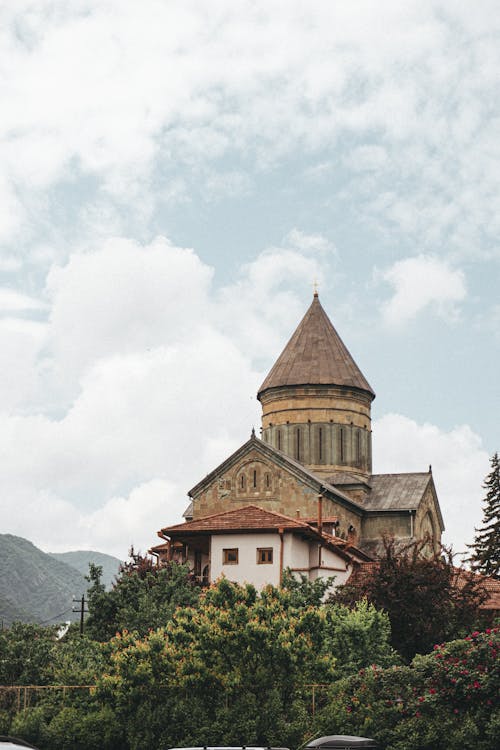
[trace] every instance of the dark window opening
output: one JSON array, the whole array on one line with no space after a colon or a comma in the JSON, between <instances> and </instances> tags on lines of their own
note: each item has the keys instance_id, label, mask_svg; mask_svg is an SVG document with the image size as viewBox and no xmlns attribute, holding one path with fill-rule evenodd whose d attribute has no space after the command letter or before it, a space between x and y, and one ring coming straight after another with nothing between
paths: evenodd
<instances>
[{"instance_id":1,"label":"dark window opening","mask_svg":"<svg viewBox=\"0 0 500 750\"><path fill-rule=\"evenodd\" d=\"M322 428L319 428L319 462L321 463L323 459L323 447L322 442L323 444L322 435Z\"/></svg>"},{"instance_id":2,"label":"dark window opening","mask_svg":"<svg viewBox=\"0 0 500 750\"><path fill-rule=\"evenodd\" d=\"M297 428L296 431L296 460L300 460L300 429Z\"/></svg>"},{"instance_id":3,"label":"dark window opening","mask_svg":"<svg viewBox=\"0 0 500 750\"><path fill-rule=\"evenodd\" d=\"M253 472L253 487L256 488L257 486L257 472L255 469Z\"/></svg>"},{"instance_id":4,"label":"dark window opening","mask_svg":"<svg viewBox=\"0 0 500 750\"><path fill-rule=\"evenodd\" d=\"M272 564L273 560L273 548L257 548L257 564Z\"/></svg>"},{"instance_id":5,"label":"dark window opening","mask_svg":"<svg viewBox=\"0 0 500 750\"><path fill-rule=\"evenodd\" d=\"M228 548L223 550L223 564L238 564L238 548Z\"/></svg>"}]
</instances>

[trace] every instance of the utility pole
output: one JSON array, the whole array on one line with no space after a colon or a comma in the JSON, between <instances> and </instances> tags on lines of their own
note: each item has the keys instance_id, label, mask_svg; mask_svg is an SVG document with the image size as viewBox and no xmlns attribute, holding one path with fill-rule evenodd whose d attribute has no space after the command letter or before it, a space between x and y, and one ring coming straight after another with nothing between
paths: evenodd
<instances>
[{"instance_id":1,"label":"utility pole","mask_svg":"<svg viewBox=\"0 0 500 750\"><path fill-rule=\"evenodd\" d=\"M72 611L75 612L80 612L80 636L83 636L84 628L84 614L89 611L85 609L86 600L85 599L85 595L81 595L81 601L74 597L73 598L73 605L79 603L78 609L73 606Z\"/></svg>"}]
</instances>

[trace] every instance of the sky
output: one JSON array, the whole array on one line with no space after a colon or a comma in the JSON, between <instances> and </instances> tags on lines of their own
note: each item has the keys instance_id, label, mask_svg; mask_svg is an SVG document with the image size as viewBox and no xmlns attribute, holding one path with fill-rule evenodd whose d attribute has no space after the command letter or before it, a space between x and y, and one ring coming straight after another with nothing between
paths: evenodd
<instances>
[{"instance_id":1,"label":"sky","mask_svg":"<svg viewBox=\"0 0 500 750\"><path fill-rule=\"evenodd\" d=\"M44 550L94 549L125 558L131 545L144 552L157 542L156 530L182 520L188 490L246 440L261 420L257 389L312 300L313 282L317 278L321 303L377 395L372 411L374 473L432 470L446 526L444 541L462 552L482 519L483 483L492 453L499 449L500 381L500 244L500 14L497 1L300 2L295 0L143 0L2 0L0 20L0 529L29 539Z\"/></svg>"}]
</instances>

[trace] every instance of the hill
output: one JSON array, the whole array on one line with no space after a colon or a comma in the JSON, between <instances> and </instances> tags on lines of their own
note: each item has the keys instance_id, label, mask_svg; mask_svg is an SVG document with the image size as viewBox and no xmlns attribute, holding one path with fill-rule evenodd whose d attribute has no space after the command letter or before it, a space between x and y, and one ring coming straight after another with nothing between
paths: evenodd
<instances>
[{"instance_id":1,"label":"hill","mask_svg":"<svg viewBox=\"0 0 500 750\"><path fill-rule=\"evenodd\" d=\"M108 579L112 580L118 569L119 561L111 556L92 552L80 552L52 555L42 551L26 539L9 534L0 534L0 569L3 573L0 577L0 622L7 626L16 620L44 624L58 623L69 620L78 620L79 614L72 611L74 597L79 598L86 592L88 584L81 570L88 572L89 560L106 567ZM68 564L70 559L75 564ZM63 559L69 554L68 560Z\"/></svg>"},{"instance_id":2,"label":"hill","mask_svg":"<svg viewBox=\"0 0 500 750\"><path fill-rule=\"evenodd\" d=\"M71 566L84 576L88 575L90 562L102 567L102 581L108 590L111 587L117 575L121 561L117 558L104 553L92 551L70 551L61 553L49 553L52 557L61 561Z\"/></svg>"}]
</instances>

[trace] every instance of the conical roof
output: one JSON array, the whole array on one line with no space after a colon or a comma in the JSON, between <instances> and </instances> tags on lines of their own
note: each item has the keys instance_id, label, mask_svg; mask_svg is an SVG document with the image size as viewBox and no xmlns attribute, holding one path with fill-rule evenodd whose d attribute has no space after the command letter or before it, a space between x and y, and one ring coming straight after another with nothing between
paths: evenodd
<instances>
[{"instance_id":1,"label":"conical roof","mask_svg":"<svg viewBox=\"0 0 500 750\"><path fill-rule=\"evenodd\" d=\"M259 389L258 399L265 390L277 387L301 385L333 385L351 387L363 390L375 397L375 393L361 372L320 304L318 296L315 292L312 303L288 343Z\"/></svg>"}]
</instances>

